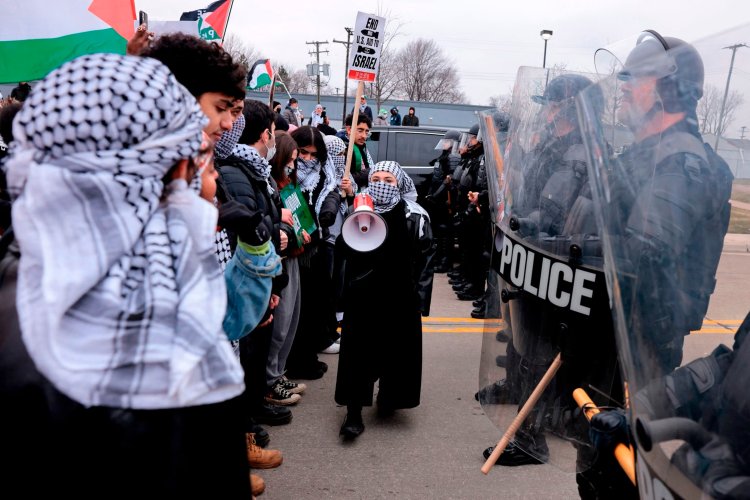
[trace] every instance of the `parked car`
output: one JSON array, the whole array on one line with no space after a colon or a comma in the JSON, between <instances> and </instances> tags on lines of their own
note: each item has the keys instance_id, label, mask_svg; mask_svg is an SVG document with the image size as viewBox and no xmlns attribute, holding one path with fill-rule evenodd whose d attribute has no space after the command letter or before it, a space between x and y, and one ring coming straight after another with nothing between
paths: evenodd
<instances>
[{"instance_id":1,"label":"parked car","mask_svg":"<svg viewBox=\"0 0 750 500\"><path fill-rule=\"evenodd\" d=\"M389 160L398 162L406 173L412 178L421 201L427 193L433 169L428 163L440 155L440 151L434 149L449 127L442 127L422 126L418 127L388 126L374 126L367 142L367 148L375 162Z\"/></svg>"}]
</instances>

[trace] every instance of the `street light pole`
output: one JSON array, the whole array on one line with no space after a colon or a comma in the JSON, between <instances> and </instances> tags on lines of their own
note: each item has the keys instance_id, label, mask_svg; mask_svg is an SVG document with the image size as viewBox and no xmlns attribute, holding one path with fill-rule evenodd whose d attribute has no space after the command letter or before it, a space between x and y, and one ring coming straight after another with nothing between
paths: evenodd
<instances>
[{"instance_id":1,"label":"street light pole","mask_svg":"<svg viewBox=\"0 0 750 500\"><path fill-rule=\"evenodd\" d=\"M543 38L544 42L544 51L543 64L543 68L546 68L546 59L547 45L547 41L551 38L553 34L553 30L541 30L540 35Z\"/></svg>"},{"instance_id":2,"label":"street light pole","mask_svg":"<svg viewBox=\"0 0 750 500\"><path fill-rule=\"evenodd\" d=\"M717 127L716 139L714 147L714 151L718 151L718 146L721 133L722 123L724 116L725 106L726 102L735 58L736 50L742 47L749 47L745 44L737 44L723 48L732 50L732 56L724 94Z\"/></svg>"},{"instance_id":3,"label":"street light pole","mask_svg":"<svg viewBox=\"0 0 750 500\"><path fill-rule=\"evenodd\" d=\"M343 107L342 124L345 122L347 106L348 78L349 51L351 44L351 37L353 34L353 29L348 27L344 27L347 33L347 41L345 42L334 39L333 42L342 44L346 46L345 78L344 82Z\"/></svg>"}]
</instances>

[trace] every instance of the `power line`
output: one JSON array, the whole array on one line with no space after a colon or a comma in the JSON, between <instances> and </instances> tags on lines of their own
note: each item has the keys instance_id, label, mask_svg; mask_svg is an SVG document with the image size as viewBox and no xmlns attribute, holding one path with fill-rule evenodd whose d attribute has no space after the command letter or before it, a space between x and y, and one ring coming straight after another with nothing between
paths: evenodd
<instances>
[{"instance_id":1,"label":"power line","mask_svg":"<svg viewBox=\"0 0 750 500\"><path fill-rule=\"evenodd\" d=\"M320 54L325 52L325 54L329 53L327 50L323 51L320 50L320 45L324 45L330 43L326 41L313 41L311 42L306 42L306 44L311 45L315 45L315 51L308 53L311 55L315 54L316 60L316 76L317 98L317 103L320 104L320 89L321 85L320 76Z\"/></svg>"},{"instance_id":2,"label":"power line","mask_svg":"<svg viewBox=\"0 0 750 500\"><path fill-rule=\"evenodd\" d=\"M344 89L343 111L342 118L342 123L344 123L346 118L347 103L348 81L348 77L347 70L349 62L349 54L351 43L351 37L353 34L353 29L348 27L344 27L347 33L347 41L341 41L334 39L333 42L342 44L346 46L346 59L344 67L345 68Z\"/></svg>"},{"instance_id":3,"label":"power line","mask_svg":"<svg viewBox=\"0 0 750 500\"><path fill-rule=\"evenodd\" d=\"M732 50L732 54L729 71L725 88L724 96L722 102L717 128L716 140L715 143L714 150L718 150L718 146L721 133L722 122L724 117L725 106L726 102L733 68L735 59L735 55L738 48L748 47L745 43L728 46L723 48Z\"/></svg>"}]
</instances>

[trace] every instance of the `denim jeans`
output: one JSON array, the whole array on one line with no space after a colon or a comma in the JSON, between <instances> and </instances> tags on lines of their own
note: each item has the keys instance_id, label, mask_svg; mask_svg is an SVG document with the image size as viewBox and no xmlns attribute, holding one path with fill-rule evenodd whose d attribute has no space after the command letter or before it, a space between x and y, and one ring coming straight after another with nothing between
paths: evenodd
<instances>
[{"instance_id":1,"label":"denim jeans","mask_svg":"<svg viewBox=\"0 0 750 500\"><path fill-rule=\"evenodd\" d=\"M225 269L225 275L228 299L227 310L223 323L224 330L230 340L237 340L249 334L259 323L268 308L272 289L272 279L281 273L282 267L280 258L271 242L270 248L264 255L256 255L247 251L243 246L238 244L235 253Z\"/></svg>"}]
</instances>

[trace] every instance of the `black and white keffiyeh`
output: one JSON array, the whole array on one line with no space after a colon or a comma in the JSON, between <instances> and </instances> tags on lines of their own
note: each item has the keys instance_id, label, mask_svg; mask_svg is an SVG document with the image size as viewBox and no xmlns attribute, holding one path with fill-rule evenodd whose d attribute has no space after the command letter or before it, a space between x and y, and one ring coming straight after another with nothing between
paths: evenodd
<instances>
[{"instance_id":1,"label":"black and white keffiyeh","mask_svg":"<svg viewBox=\"0 0 750 500\"><path fill-rule=\"evenodd\" d=\"M215 149L216 157L220 159L225 159L229 157L240 138L245 127L245 120L244 115L240 114L233 124L232 128L230 130L223 133L220 139L216 144Z\"/></svg>"},{"instance_id":2,"label":"black and white keffiyeh","mask_svg":"<svg viewBox=\"0 0 750 500\"><path fill-rule=\"evenodd\" d=\"M267 189L269 194L273 194L274 190L268 180L270 176L272 167L266 159L260 156L259 152L252 146L241 144L236 144L233 150L232 155L242 160L259 179L263 179L266 183Z\"/></svg>"},{"instance_id":3,"label":"black and white keffiyeh","mask_svg":"<svg viewBox=\"0 0 750 500\"><path fill-rule=\"evenodd\" d=\"M373 199L375 213L382 213L390 211L401 200L402 196L399 186L395 186L382 181L372 182L372 176L377 172L388 172L392 174L400 185L402 177L406 176L398 163L393 161L383 161L378 163L370 169L369 176L369 181L367 191Z\"/></svg>"},{"instance_id":4,"label":"black and white keffiyeh","mask_svg":"<svg viewBox=\"0 0 750 500\"><path fill-rule=\"evenodd\" d=\"M341 187L341 185L345 171L346 161L346 153L347 147L345 142L341 139L333 135L326 135L324 138L328 154L328 161L332 163L336 178L336 183L337 187ZM346 202L342 201L340 208L342 215L346 215L348 206ZM356 194L357 186L350 172L349 177Z\"/></svg>"},{"instance_id":5,"label":"black and white keffiyeh","mask_svg":"<svg viewBox=\"0 0 750 500\"><path fill-rule=\"evenodd\" d=\"M337 184L336 175L333 164L328 160L322 168L318 158L310 160L297 159L297 180L301 191L308 194L309 197L319 183L323 173L324 177L324 184L317 198L310 203L314 206L316 214L319 215L322 204L326 197L337 188Z\"/></svg>"},{"instance_id":6,"label":"black and white keffiyeh","mask_svg":"<svg viewBox=\"0 0 750 500\"><path fill-rule=\"evenodd\" d=\"M195 99L158 60L112 54L95 54L74 59L52 72L35 87L14 123L15 148L6 165L9 185L14 194L13 225L21 250L16 304L24 341L38 369L61 391L83 405L146 409L179 407L222 401L243 392L243 373L221 328L227 301L224 279L214 255L214 237L218 210L189 189L186 180L176 178L165 187L163 179L178 161L197 155L205 119Z\"/></svg>"}]
</instances>

